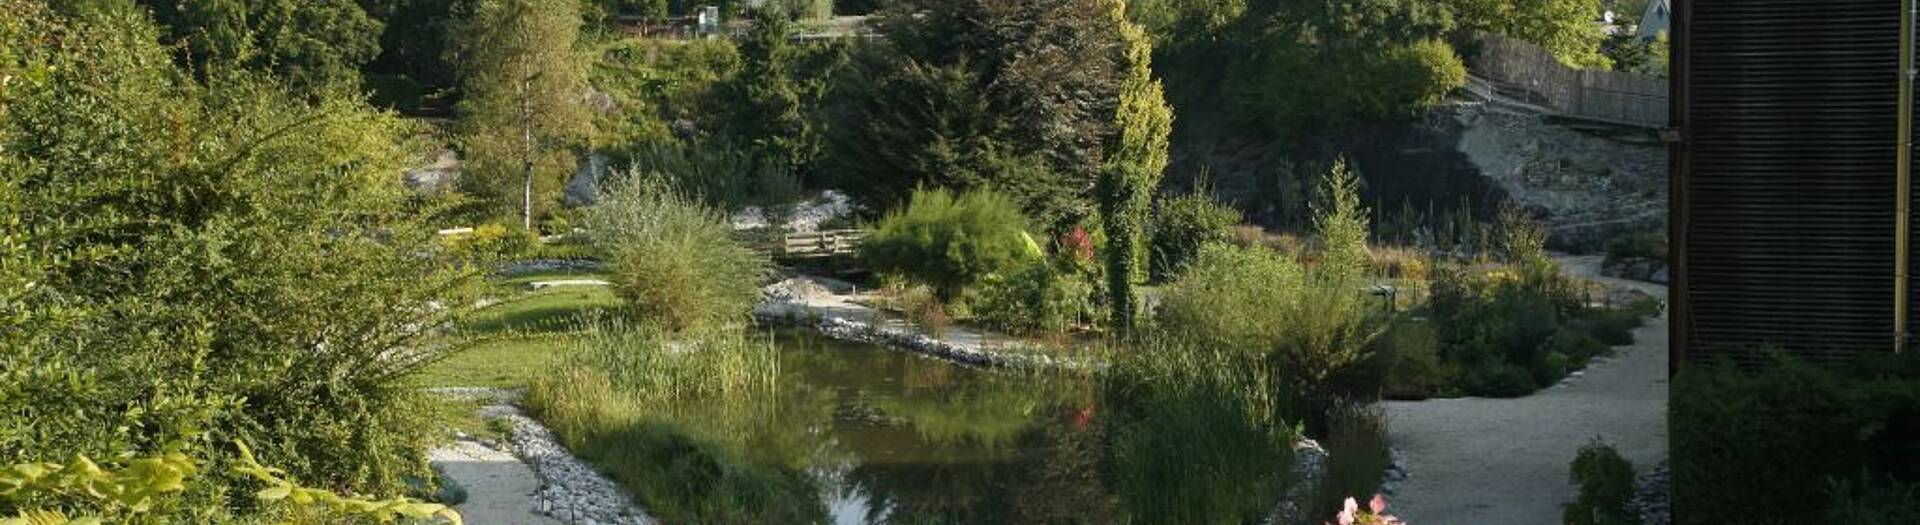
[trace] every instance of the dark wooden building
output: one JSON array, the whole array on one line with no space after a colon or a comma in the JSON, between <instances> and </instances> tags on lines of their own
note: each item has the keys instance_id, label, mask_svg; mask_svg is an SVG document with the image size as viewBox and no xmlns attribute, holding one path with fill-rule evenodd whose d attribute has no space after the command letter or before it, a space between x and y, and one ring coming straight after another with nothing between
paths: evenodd
<instances>
[{"instance_id":1,"label":"dark wooden building","mask_svg":"<svg viewBox=\"0 0 1920 525\"><path fill-rule=\"evenodd\" d=\"M1910 178L1911 79L1901 73L1914 43L1903 17L1911 0L1676 0L1672 40L1673 214L1672 346L1676 367L1720 353L1770 346L1818 359L1843 359L1864 352L1893 352L1911 331L1908 311L1914 300L1903 283L1913 261L1908 256Z\"/></svg>"}]
</instances>

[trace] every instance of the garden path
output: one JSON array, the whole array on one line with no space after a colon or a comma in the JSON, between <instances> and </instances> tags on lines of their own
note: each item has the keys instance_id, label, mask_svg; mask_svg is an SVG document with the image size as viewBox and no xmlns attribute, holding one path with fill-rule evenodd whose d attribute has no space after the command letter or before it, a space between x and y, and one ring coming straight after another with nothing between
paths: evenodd
<instances>
[{"instance_id":1,"label":"garden path","mask_svg":"<svg viewBox=\"0 0 1920 525\"><path fill-rule=\"evenodd\" d=\"M461 514L464 523L479 525L562 525L559 521L534 513L535 505L534 495L541 485L540 479L529 466L510 453L492 448L472 440L462 439L429 451L429 461L467 492L467 500L453 507Z\"/></svg>"},{"instance_id":2,"label":"garden path","mask_svg":"<svg viewBox=\"0 0 1920 525\"><path fill-rule=\"evenodd\" d=\"M1615 447L1642 472L1667 457L1666 415L1668 392L1667 318L1664 312L1634 332L1635 344L1618 348L1615 358L1596 360L1576 376L1527 397L1509 399L1465 398L1386 403L1390 440L1401 452L1409 477L1389 496L1392 513L1415 525L1535 525L1561 523L1562 505L1575 499L1576 487L1569 482L1569 464L1579 448L1598 436ZM1665 299L1665 286L1598 276L1599 257L1560 257L1566 271L1613 286L1637 289Z\"/></svg>"}]
</instances>

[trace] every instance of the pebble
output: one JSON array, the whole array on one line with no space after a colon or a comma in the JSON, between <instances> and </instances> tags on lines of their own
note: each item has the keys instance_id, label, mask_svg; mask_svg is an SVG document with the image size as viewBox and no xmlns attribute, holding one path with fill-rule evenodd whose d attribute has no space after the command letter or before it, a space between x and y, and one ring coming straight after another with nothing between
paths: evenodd
<instances>
[{"instance_id":1,"label":"pebble","mask_svg":"<svg viewBox=\"0 0 1920 525\"><path fill-rule=\"evenodd\" d=\"M637 506L618 485L570 454L547 428L509 405L488 406L486 412L490 416L506 419L511 427L508 445L512 452L530 467L541 480L541 487L535 495L538 502L538 513L574 525L595 525L617 523L651 525L656 522Z\"/></svg>"}]
</instances>

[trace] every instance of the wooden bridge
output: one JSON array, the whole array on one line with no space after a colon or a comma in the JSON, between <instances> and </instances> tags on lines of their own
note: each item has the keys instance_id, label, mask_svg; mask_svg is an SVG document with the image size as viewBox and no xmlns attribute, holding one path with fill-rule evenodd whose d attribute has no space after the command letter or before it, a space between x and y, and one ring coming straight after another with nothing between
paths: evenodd
<instances>
[{"instance_id":1,"label":"wooden bridge","mask_svg":"<svg viewBox=\"0 0 1920 525\"><path fill-rule=\"evenodd\" d=\"M820 258L855 254L867 232L860 230L824 230L815 232L786 234L772 251L772 255L782 258Z\"/></svg>"}]
</instances>

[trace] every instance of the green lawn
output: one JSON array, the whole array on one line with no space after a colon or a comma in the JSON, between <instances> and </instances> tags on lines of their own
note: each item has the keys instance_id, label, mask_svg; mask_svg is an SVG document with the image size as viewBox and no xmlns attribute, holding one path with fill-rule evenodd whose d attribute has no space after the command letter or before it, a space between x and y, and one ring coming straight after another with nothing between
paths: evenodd
<instances>
[{"instance_id":1,"label":"green lawn","mask_svg":"<svg viewBox=\"0 0 1920 525\"><path fill-rule=\"evenodd\" d=\"M568 333L492 340L463 350L421 372L414 380L422 387L451 386L524 387L534 378L549 370L556 364L561 350L572 343L575 336Z\"/></svg>"},{"instance_id":2,"label":"green lawn","mask_svg":"<svg viewBox=\"0 0 1920 525\"><path fill-rule=\"evenodd\" d=\"M622 303L608 287L576 286L551 288L535 292L524 291L525 283L546 280L603 278L602 274L553 272L544 274L522 276L488 283L501 291L503 302L481 310L465 325L456 337L480 338L478 342L423 370L414 380L422 387L453 386L524 387L533 378L551 369L562 350L573 342L579 318L612 311Z\"/></svg>"},{"instance_id":3,"label":"green lawn","mask_svg":"<svg viewBox=\"0 0 1920 525\"><path fill-rule=\"evenodd\" d=\"M607 286L569 286L551 288L535 292L526 292L504 299L500 303L481 310L462 331L469 336L478 336L546 334L570 331L575 328L574 323L583 316L609 311L620 306L621 301Z\"/></svg>"}]
</instances>

